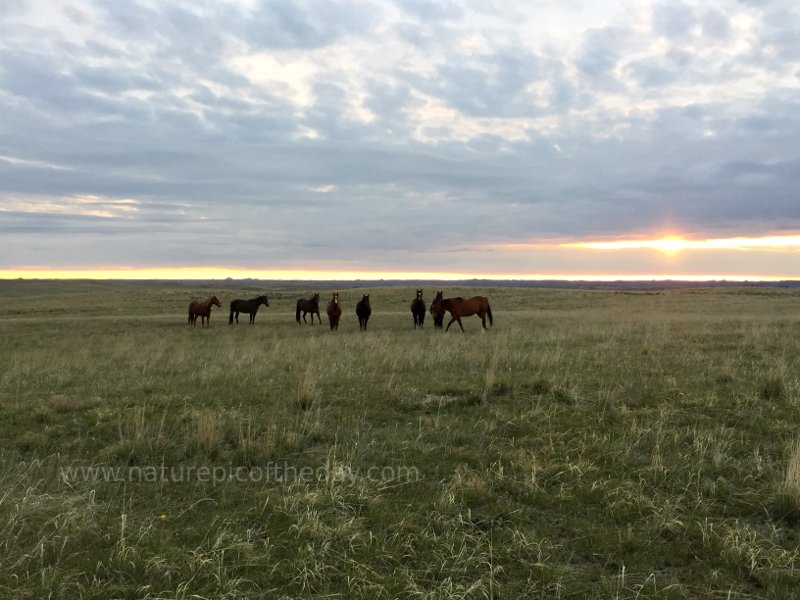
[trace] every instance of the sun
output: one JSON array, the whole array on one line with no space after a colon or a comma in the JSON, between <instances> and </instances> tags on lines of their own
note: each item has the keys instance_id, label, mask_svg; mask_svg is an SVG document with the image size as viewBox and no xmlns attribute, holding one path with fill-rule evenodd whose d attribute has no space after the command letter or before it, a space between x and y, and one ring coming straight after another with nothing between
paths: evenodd
<instances>
[{"instance_id":1,"label":"sun","mask_svg":"<svg viewBox=\"0 0 800 600\"><path fill-rule=\"evenodd\" d=\"M683 238L679 236L666 236L656 239L644 239L585 242L562 244L562 247L566 247L601 250L616 250L649 249L658 251L668 255L675 255L679 252L697 247L697 243Z\"/></svg>"},{"instance_id":2,"label":"sun","mask_svg":"<svg viewBox=\"0 0 800 600\"><path fill-rule=\"evenodd\" d=\"M686 249L686 241L679 237L666 237L659 240L654 240L654 248L668 255L675 255L681 251Z\"/></svg>"}]
</instances>

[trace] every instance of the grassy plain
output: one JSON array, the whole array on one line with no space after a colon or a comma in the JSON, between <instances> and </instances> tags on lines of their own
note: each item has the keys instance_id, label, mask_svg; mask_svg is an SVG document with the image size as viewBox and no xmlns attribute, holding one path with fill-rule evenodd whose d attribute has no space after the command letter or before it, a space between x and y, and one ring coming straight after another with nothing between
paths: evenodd
<instances>
[{"instance_id":1,"label":"grassy plain","mask_svg":"<svg viewBox=\"0 0 800 600\"><path fill-rule=\"evenodd\" d=\"M186 327L187 302L216 293L223 302L256 295L257 286L0 281L0 598L186 598L792 598L800 596L800 340L800 296L797 291L753 289L676 290L653 293L515 289L447 289L446 295L489 295L496 325L483 335L476 317L465 321L467 333L412 329L410 288L371 289L373 316L366 334L359 333L354 308L363 290L341 290L345 309L339 332L294 323L294 301L310 290L269 287L270 308L261 308L255 325L228 326L226 310L215 309L210 329ZM268 470L261 481L209 481L185 469L245 469L249 476L270 465L281 465L284 481ZM86 467L120 468L120 481L107 481ZM153 481L140 480L162 466L168 477ZM305 466L316 474L308 481L292 476Z\"/></svg>"}]
</instances>

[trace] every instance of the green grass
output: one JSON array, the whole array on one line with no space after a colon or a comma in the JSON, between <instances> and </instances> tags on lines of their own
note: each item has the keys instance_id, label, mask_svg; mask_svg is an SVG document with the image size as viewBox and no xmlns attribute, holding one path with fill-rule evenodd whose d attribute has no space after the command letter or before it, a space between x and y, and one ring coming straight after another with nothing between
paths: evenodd
<instances>
[{"instance_id":1,"label":"green grass","mask_svg":"<svg viewBox=\"0 0 800 600\"><path fill-rule=\"evenodd\" d=\"M270 288L270 308L261 308L255 325L228 326L226 308L214 310L210 329L186 327L188 301L215 293L224 301L256 295L257 286L99 283L0 282L0 598L42 598L775 598L800 598L800 295L795 291L751 289L686 290L655 293L506 289L447 289L449 295L488 295L496 325L484 335L476 318L464 320L467 333L412 329L412 288L370 289L373 313L368 332L360 334L354 308L363 290L340 290L345 311L338 331L294 324L294 301L311 289ZM328 474L323 480L205 481L199 468L251 471L269 465ZM65 468L94 466L144 473L196 469L183 481L65 479ZM324 307L331 292L320 288Z\"/></svg>"}]
</instances>

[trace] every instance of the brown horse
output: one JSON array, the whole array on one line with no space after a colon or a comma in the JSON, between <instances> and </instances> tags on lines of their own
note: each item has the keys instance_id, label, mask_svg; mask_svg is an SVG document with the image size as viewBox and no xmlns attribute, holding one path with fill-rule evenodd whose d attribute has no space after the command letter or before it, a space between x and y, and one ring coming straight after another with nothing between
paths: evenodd
<instances>
[{"instance_id":1,"label":"brown horse","mask_svg":"<svg viewBox=\"0 0 800 600\"><path fill-rule=\"evenodd\" d=\"M438 291L434 300L431 304L429 311L433 318L434 322L434 327L437 329L443 329L443 320L446 313L446 310L443 305L444 300L442 291ZM455 300L462 301L463 297L456 297L449 300Z\"/></svg>"},{"instance_id":2,"label":"brown horse","mask_svg":"<svg viewBox=\"0 0 800 600\"><path fill-rule=\"evenodd\" d=\"M338 326L342 310L339 301L339 296L338 292L334 292L331 299L327 305L326 311L328 316L331 330L338 330Z\"/></svg>"},{"instance_id":3,"label":"brown horse","mask_svg":"<svg viewBox=\"0 0 800 600\"><path fill-rule=\"evenodd\" d=\"M458 322L463 333L464 329L460 318L477 315L481 318L483 329L487 329L486 324L487 315L491 326L493 323L493 318L488 298L480 296L476 296L466 300L459 298L443 299L441 303L444 309L451 313L451 319L445 330L446 332L454 322Z\"/></svg>"},{"instance_id":4,"label":"brown horse","mask_svg":"<svg viewBox=\"0 0 800 600\"><path fill-rule=\"evenodd\" d=\"M215 295L205 301L194 301L189 305L188 316L188 324L191 325L196 326L196 320L198 316L201 317L201 327L206 325L206 318L208 321L208 326L210 326L210 322L211 306L214 305L218 307L222 306L218 298Z\"/></svg>"},{"instance_id":5,"label":"brown horse","mask_svg":"<svg viewBox=\"0 0 800 600\"><path fill-rule=\"evenodd\" d=\"M296 320L298 324L301 324L301 311L302 313L302 318L304 323L307 323L306 318L306 314L311 313L312 326L314 322L315 313L320 323L321 321L319 310L319 294L315 293L313 297L309 299L298 299L296 305Z\"/></svg>"},{"instance_id":6,"label":"brown horse","mask_svg":"<svg viewBox=\"0 0 800 600\"><path fill-rule=\"evenodd\" d=\"M424 300L423 299L423 289L417 289L415 300L412 301L411 306L411 310L414 322L414 328L423 327L426 309Z\"/></svg>"}]
</instances>

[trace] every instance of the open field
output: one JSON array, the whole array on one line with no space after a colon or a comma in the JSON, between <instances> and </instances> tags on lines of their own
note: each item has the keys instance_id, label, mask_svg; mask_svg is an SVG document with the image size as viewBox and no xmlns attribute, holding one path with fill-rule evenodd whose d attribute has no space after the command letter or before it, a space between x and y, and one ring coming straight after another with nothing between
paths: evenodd
<instances>
[{"instance_id":1,"label":"open field","mask_svg":"<svg viewBox=\"0 0 800 600\"><path fill-rule=\"evenodd\" d=\"M424 330L414 332L409 310L412 288L371 289L373 316L366 334L359 333L354 307L363 290L341 290L345 310L338 333L294 323L294 300L311 291L273 288L254 325L227 326L227 302L256 295L257 286L96 283L0 282L0 597L5 598L643 598L800 598L800 291L775 289L672 290L654 293L520 289L446 289L446 295L489 295L496 323L485 335L475 317L464 321L468 333L434 331L429 316ZM206 330L185 325L188 302L214 293L223 301ZM320 288L322 314L330 292Z\"/></svg>"}]
</instances>

